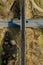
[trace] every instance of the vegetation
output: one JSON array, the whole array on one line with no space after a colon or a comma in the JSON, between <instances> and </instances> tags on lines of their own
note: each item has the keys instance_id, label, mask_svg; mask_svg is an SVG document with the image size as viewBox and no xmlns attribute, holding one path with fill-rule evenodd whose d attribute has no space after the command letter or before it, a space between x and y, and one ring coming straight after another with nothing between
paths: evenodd
<instances>
[{"instance_id":1,"label":"vegetation","mask_svg":"<svg viewBox=\"0 0 43 65\"><path fill-rule=\"evenodd\" d=\"M15 27L11 28L13 27L9 28L8 27L10 34L11 32L12 38L12 39L16 41L17 46L19 49L21 44L19 43L21 43L20 38L20 29L18 28L13 28ZM17 63L14 65L18 64L19 65L20 63L20 48L19 50L17 58L17 62L16 60ZM0 57L1 55L3 50L2 46L3 40L2 40L0 48ZM0 65L1 65L2 62L0 58ZM5 28L1 29L4 30ZM9 65L10 61L8 64ZM0 33L1 35L1 31ZM3 34L5 34L4 32ZM6 29L7 29L8 28L6 28ZM3 31L2 30L2 32L3 32ZM6 31L5 30L5 32L6 32ZM19 38L18 39L18 37L19 37Z\"/></svg>"},{"instance_id":2,"label":"vegetation","mask_svg":"<svg viewBox=\"0 0 43 65\"><path fill-rule=\"evenodd\" d=\"M26 65L38 65L36 64L41 65L43 65L43 50L42 43L43 43L41 39L41 43L42 42L41 44L38 39L40 37L42 40L43 38L42 39L43 34L42 29L36 28L26 28L25 35L26 48L25 46L26 50Z\"/></svg>"}]
</instances>

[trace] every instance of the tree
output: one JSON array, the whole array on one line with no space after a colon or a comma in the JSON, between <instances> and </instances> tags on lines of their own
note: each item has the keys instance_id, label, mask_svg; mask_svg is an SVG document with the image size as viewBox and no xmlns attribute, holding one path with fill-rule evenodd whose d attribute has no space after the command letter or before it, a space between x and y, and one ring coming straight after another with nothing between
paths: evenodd
<instances>
[{"instance_id":1,"label":"tree","mask_svg":"<svg viewBox=\"0 0 43 65\"><path fill-rule=\"evenodd\" d=\"M2 60L2 65L8 65L8 61L12 60L11 61L13 60L14 64L16 60L17 51L17 47L15 42L13 46L13 43L11 41L12 39L10 33L7 31L4 38L2 47L3 47Z\"/></svg>"}]
</instances>

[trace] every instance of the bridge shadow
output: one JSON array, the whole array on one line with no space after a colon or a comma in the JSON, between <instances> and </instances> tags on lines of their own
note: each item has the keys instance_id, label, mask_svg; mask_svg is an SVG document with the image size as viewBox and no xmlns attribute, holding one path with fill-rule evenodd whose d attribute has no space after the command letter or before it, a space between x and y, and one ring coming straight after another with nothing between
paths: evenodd
<instances>
[{"instance_id":1,"label":"bridge shadow","mask_svg":"<svg viewBox=\"0 0 43 65\"><path fill-rule=\"evenodd\" d=\"M20 25L17 24L12 21L9 21L8 23L8 27L13 27L20 28Z\"/></svg>"}]
</instances>

